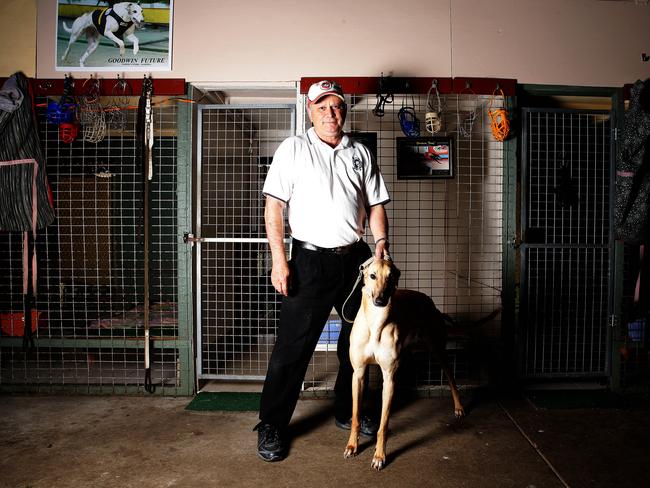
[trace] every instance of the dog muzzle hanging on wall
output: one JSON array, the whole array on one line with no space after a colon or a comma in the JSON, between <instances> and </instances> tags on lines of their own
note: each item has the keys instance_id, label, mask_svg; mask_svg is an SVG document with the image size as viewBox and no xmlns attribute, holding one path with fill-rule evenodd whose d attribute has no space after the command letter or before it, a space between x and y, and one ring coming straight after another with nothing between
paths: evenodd
<instances>
[{"instance_id":1,"label":"dog muzzle hanging on wall","mask_svg":"<svg viewBox=\"0 0 650 488\"><path fill-rule=\"evenodd\" d=\"M437 80L434 79L430 88L427 94L427 108L430 110L425 113L425 127L428 132L432 134L439 133L442 129L442 120L441 116L442 112L441 103L439 92L437 85ZM435 91L437 102L437 112L430 101L431 92L435 89Z\"/></svg>"},{"instance_id":2,"label":"dog muzzle hanging on wall","mask_svg":"<svg viewBox=\"0 0 650 488\"><path fill-rule=\"evenodd\" d=\"M491 123L491 130L496 141L503 142L507 137L510 130L510 122L508 118L507 112L504 108L496 109L492 109L493 101L497 92L498 91L505 101L505 96L503 91L498 86L494 91L490 100L488 113Z\"/></svg>"}]
</instances>

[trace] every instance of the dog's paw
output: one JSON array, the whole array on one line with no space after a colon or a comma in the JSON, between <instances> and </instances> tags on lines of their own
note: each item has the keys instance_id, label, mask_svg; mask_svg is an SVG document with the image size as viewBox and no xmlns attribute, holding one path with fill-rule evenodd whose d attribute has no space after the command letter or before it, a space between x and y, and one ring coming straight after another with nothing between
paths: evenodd
<instances>
[{"instance_id":1,"label":"dog's paw","mask_svg":"<svg viewBox=\"0 0 650 488\"><path fill-rule=\"evenodd\" d=\"M356 446L348 445L345 450L343 456L344 454L344 458L351 458L356 456L357 454L357 448Z\"/></svg>"},{"instance_id":2,"label":"dog's paw","mask_svg":"<svg viewBox=\"0 0 650 488\"><path fill-rule=\"evenodd\" d=\"M372 461L371 463L371 467L379 471L385 467L385 457L375 456Z\"/></svg>"},{"instance_id":3,"label":"dog's paw","mask_svg":"<svg viewBox=\"0 0 650 488\"><path fill-rule=\"evenodd\" d=\"M463 408L461 406L460 408L456 408L454 412L456 418L459 419L465 417L465 412Z\"/></svg>"}]
</instances>

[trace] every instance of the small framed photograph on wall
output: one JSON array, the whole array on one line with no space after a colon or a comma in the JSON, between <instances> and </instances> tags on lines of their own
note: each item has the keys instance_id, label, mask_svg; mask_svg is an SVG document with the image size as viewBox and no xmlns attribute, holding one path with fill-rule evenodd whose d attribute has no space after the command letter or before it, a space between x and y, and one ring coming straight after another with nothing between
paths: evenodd
<instances>
[{"instance_id":1,"label":"small framed photograph on wall","mask_svg":"<svg viewBox=\"0 0 650 488\"><path fill-rule=\"evenodd\" d=\"M453 164L454 152L454 142L452 137L444 136L431 136L414 138L402 137L396 138L397 164L397 179L422 179L451 178L455 177Z\"/></svg>"}]
</instances>

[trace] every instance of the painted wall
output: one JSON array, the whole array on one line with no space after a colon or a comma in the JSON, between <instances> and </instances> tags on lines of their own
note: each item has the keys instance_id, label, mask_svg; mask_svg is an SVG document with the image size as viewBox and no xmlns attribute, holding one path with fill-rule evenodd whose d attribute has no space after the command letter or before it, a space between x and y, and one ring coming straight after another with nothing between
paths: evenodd
<instances>
[{"instance_id":1,"label":"painted wall","mask_svg":"<svg viewBox=\"0 0 650 488\"><path fill-rule=\"evenodd\" d=\"M650 76L650 62L642 62L641 52L650 53L650 6L628 1L571 0L403 0L397 3L383 0L329 0L327 9L310 7L300 0L219 0L176 0L174 7L173 43L174 51L173 70L164 76L185 78L190 81L290 81L305 76L377 76L382 72L399 76L464 76L517 78L521 83L616 86ZM55 0L36 0L38 6L37 73L39 77L62 77L64 73L54 71L54 45L56 4ZM133 73L126 76L139 76L143 73Z\"/></svg>"},{"instance_id":2,"label":"painted wall","mask_svg":"<svg viewBox=\"0 0 650 488\"><path fill-rule=\"evenodd\" d=\"M36 71L36 0L0 0L0 76L8 76L18 71L22 71L28 76L33 77Z\"/></svg>"}]
</instances>

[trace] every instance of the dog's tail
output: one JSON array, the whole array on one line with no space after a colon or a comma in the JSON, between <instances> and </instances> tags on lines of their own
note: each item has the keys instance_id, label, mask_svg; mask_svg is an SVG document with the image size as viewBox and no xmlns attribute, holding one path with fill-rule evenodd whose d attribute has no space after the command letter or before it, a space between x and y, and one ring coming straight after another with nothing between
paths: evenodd
<instances>
[{"instance_id":1,"label":"dog's tail","mask_svg":"<svg viewBox=\"0 0 650 488\"><path fill-rule=\"evenodd\" d=\"M69 33L73 32L71 28L67 26L65 22L62 22L62 25L65 31Z\"/></svg>"},{"instance_id":2,"label":"dog's tail","mask_svg":"<svg viewBox=\"0 0 650 488\"><path fill-rule=\"evenodd\" d=\"M475 328L483 325L489 322L498 316L502 312L500 307L494 310L485 316L475 321L469 322L462 322L462 323L446 314L447 313L440 312L446 324L457 327Z\"/></svg>"}]
</instances>

